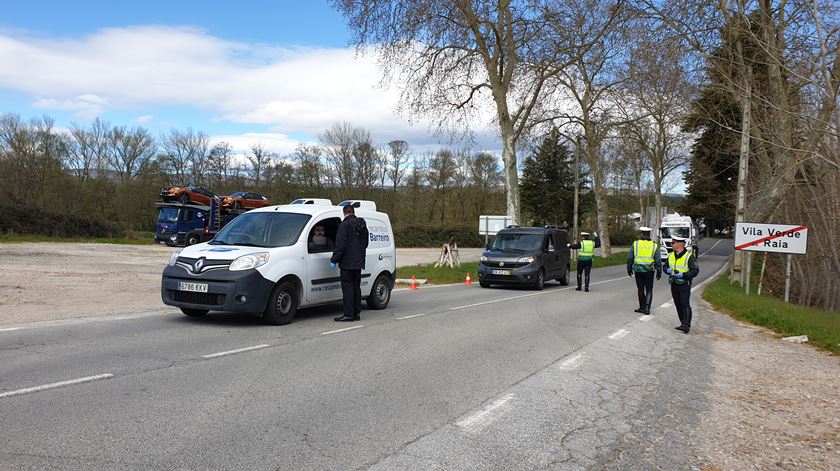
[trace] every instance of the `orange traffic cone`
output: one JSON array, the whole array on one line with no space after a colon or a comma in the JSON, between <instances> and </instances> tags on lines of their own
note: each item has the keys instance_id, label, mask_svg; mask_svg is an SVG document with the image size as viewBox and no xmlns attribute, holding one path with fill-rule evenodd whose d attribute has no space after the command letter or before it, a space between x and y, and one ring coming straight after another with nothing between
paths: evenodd
<instances>
[{"instance_id":1,"label":"orange traffic cone","mask_svg":"<svg viewBox=\"0 0 840 471\"><path fill-rule=\"evenodd\" d=\"M410 288L412 290L417 290L416 277L414 275L411 277L411 281Z\"/></svg>"},{"instance_id":2,"label":"orange traffic cone","mask_svg":"<svg viewBox=\"0 0 840 471\"><path fill-rule=\"evenodd\" d=\"M466 276L465 284L467 285L471 285L471 274L469 273L467 273Z\"/></svg>"}]
</instances>

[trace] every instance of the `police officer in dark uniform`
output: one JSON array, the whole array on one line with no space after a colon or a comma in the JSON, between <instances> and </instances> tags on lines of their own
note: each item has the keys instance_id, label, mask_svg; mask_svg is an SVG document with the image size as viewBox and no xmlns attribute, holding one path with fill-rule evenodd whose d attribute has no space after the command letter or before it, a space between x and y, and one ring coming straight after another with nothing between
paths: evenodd
<instances>
[{"instance_id":1,"label":"police officer in dark uniform","mask_svg":"<svg viewBox=\"0 0 840 471\"><path fill-rule=\"evenodd\" d=\"M600 239L595 231L594 235L595 239L591 241L591 235L587 232L581 232L582 239L580 243L570 244L566 246L573 250L579 250L577 258L577 268L576 272L577 278L577 291L581 291L582 274L585 280L585 292L589 292L590 274L594 257L594 249L601 246Z\"/></svg>"},{"instance_id":2,"label":"police officer in dark uniform","mask_svg":"<svg viewBox=\"0 0 840 471\"><path fill-rule=\"evenodd\" d=\"M681 237L673 236L672 241L674 251L669 254L665 265L664 272L669 275L669 282L674 303L681 325L675 328L687 334L690 329L692 314L690 300L692 280L700 273L695 254L685 250L686 239Z\"/></svg>"},{"instance_id":3,"label":"police officer in dark uniform","mask_svg":"<svg viewBox=\"0 0 840 471\"><path fill-rule=\"evenodd\" d=\"M361 272L365 267L366 251L369 241L369 233L364 219L356 217L353 206L348 205L343 208L344 219L339 226L336 238L335 249L331 258L331 265L333 269L337 264L340 268L340 276L343 298L343 315L333 320L340 322L356 321L360 320L361 301Z\"/></svg>"},{"instance_id":4,"label":"police officer in dark uniform","mask_svg":"<svg viewBox=\"0 0 840 471\"><path fill-rule=\"evenodd\" d=\"M661 258L659 250L659 244L651 240L651 227L640 227L641 238L633 242L627 256L627 270L628 276L635 276L638 294L639 308L633 311L650 315L650 305L652 301L652 292L655 274L657 280L661 278Z\"/></svg>"}]
</instances>

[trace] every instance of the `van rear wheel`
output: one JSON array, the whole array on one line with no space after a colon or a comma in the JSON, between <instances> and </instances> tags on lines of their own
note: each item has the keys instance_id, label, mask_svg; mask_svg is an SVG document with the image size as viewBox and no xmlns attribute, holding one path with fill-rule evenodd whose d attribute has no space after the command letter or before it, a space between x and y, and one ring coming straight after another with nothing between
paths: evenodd
<instances>
[{"instance_id":1,"label":"van rear wheel","mask_svg":"<svg viewBox=\"0 0 840 471\"><path fill-rule=\"evenodd\" d=\"M392 286L387 276L383 274L378 277L374 283L370 294L367 298L367 304L371 309L378 310L384 309L388 306L390 299Z\"/></svg>"},{"instance_id":2,"label":"van rear wheel","mask_svg":"<svg viewBox=\"0 0 840 471\"><path fill-rule=\"evenodd\" d=\"M192 317L200 317L206 315L209 311L210 310L183 308L182 306L181 311L186 315Z\"/></svg>"},{"instance_id":3,"label":"van rear wheel","mask_svg":"<svg viewBox=\"0 0 840 471\"><path fill-rule=\"evenodd\" d=\"M263 318L266 323L274 325L284 325L290 323L293 319L300 302L299 297L298 289L295 284L288 282L284 282L278 284L274 289L269 299L269 302L263 314Z\"/></svg>"},{"instance_id":4,"label":"van rear wheel","mask_svg":"<svg viewBox=\"0 0 840 471\"><path fill-rule=\"evenodd\" d=\"M564 274L556 280L560 283L561 286L567 286L568 284L568 278L570 270L570 266L568 264L565 268Z\"/></svg>"}]
</instances>

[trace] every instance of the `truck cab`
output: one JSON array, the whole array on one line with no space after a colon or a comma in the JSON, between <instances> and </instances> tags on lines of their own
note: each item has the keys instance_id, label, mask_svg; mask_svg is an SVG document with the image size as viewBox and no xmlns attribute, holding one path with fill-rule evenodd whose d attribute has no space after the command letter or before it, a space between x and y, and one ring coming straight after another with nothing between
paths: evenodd
<instances>
[{"instance_id":1,"label":"truck cab","mask_svg":"<svg viewBox=\"0 0 840 471\"><path fill-rule=\"evenodd\" d=\"M209 221L209 207L202 205L168 203L159 205L158 210L158 216L155 225L155 242L173 246L187 244L187 233L203 232Z\"/></svg>"},{"instance_id":2,"label":"truck cab","mask_svg":"<svg viewBox=\"0 0 840 471\"><path fill-rule=\"evenodd\" d=\"M689 216L680 215L679 213L667 214L662 220L659 227L660 255L664 260L672 250L672 237L677 236L687 239L686 246L688 250L699 250L699 229Z\"/></svg>"}]
</instances>

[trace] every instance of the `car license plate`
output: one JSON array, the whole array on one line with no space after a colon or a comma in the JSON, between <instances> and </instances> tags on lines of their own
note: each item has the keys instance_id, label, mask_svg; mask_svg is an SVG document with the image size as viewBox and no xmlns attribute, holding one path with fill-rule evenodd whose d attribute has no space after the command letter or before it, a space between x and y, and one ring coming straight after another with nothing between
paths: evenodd
<instances>
[{"instance_id":1,"label":"car license plate","mask_svg":"<svg viewBox=\"0 0 840 471\"><path fill-rule=\"evenodd\" d=\"M204 283L182 282L178 282L178 290L183 291L195 292L208 293L208 284Z\"/></svg>"},{"instance_id":2,"label":"car license plate","mask_svg":"<svg viewBox=\"0 0 840 471\"><path fill-rule=\"evenodd\" d=\"M495 270L496 269L492 270L492 272L493 275L508 275L508 277L511 273L511 271L509 270Z\"/></svg>"}]
</instances>

